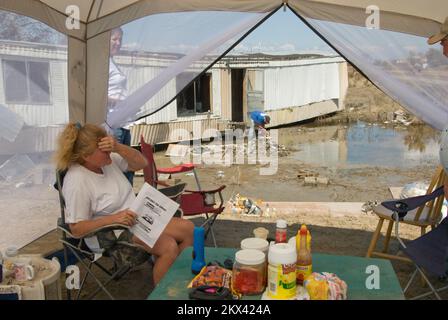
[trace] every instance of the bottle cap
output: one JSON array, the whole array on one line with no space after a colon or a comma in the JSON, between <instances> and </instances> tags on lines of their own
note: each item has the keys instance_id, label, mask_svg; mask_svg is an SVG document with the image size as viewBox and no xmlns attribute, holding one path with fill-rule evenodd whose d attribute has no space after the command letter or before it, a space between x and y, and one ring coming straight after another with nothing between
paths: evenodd
<instances>
[{"instance_id":1,"label":"bottle cap","mask_svg":"<svg viewBox=\"0 0 448 320\"><path fill-rule=\"evenodd\" d=\"M287 228L287 221L280 219L281 220L277 220L276 225L277 228Z\"/></svg>"}]
</instances>

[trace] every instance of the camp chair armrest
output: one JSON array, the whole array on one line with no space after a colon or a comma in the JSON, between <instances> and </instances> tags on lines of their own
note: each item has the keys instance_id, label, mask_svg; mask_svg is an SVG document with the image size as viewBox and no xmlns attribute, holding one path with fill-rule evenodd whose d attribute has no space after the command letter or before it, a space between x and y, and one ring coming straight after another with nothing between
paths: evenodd
<instances>
[{"instance_id":1,"label":"camp chair armrest","mask_svg":"<svg viewBox=\"0 0 448 320\"><path fill-rule=\"evenodd\" d=\"M161 186L168 187L173 186L163 181L155 180L154 183Z\"/></svg>"},{"instance_id":2,"label":"camp chair armrest","mask_svg":"<svg viewBox=\"0 0 448 320\"><path fill-rule=\"evenodd\" d=\"M78 237L73 235L70 229L68 224L63 224L65 225L58 225L58 228L72 238L76 239L80 239L87 238L93 236L100 231L121 230L129 229L129 227L125 225L119 224L113 224L94 229L88 233Z\"/></svg>"},{"instance_id":3,"label":"camp chair armrest","mask_svg":"<svg viewBox=\"0 0 448 320\"><path fill-rule=\"evenodd\" d=\"M157 173L166 174L174 174L188 172L194 170L195 168L194 164L189 163L187 164L182 164L177 166L171 167L161 168L157 168Z\"/></svg>"},{"instance_id":4,"label":"camp chair armrest","mask_svg":"<svg viewBox=\"0 0 448 320\"><path fill-rule=\"evenodd\" d=\"M219 187L219 188L211 190L185 190L185 192L194 193L199 193L203 194L208 193L215 193L220 192L227 187L224 185L223 185Z\"/></svg>"}]
</instances>

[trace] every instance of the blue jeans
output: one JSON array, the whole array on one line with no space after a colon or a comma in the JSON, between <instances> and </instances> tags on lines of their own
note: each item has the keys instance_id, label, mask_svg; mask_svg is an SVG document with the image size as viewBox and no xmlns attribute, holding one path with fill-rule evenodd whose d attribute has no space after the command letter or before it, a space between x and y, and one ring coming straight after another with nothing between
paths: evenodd
<instances>
[{"instance_id":1,"label":"blue jeans","mask_svg":"<svg viewBox=\"0 0 448 320\"><path fill-rule=\"evenodd\" d=\"M131 140L131 135L130 130L122 128L119 128L114 130L114 136L118 142L125 145L130 146ZM124 173L131 185L133 185L133 182L134 172L130 171L128 171Z\"/></svg>"}]
</instances>

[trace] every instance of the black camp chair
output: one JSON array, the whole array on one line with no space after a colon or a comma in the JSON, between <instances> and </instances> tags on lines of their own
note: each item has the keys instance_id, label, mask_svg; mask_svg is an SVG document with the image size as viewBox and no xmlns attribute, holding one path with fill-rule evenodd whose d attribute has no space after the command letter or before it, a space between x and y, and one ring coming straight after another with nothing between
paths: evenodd
<instances>
[{"instance_id":1,"label":"black camp chair","mask_svg":"<svg viewBox=\"0 0 448 320\"><path fill-rule=\"evenodd\" d=\"M92 299L102 290L111 300L115 299L106 287L110 282L119 280L131 270L135 267L147 262L151 262L151 255L145 251L143 247L139 245L120 238L115 236L114 230L125 230L129 227L122 225L111 225L96 229L89 234L82 237L76 237L72 235L69 227L65 222L65 200L62 193L62 188L63 182L66 172L56 172L56 182L54 186L59 192L61 215L58 221L58 229L62 231L62 236L60 240L63 244L64 256L64 265L68 266L69 254L75 257L77 261L83 266L86 272L82 280L77 294L75 299L79 299L82 290L89 274L94 279L98 286L96 290L89 294L86 299ZM112 260L113 266L110 270L99 262L95 253L90 250L86 244L84 238L96 235L102 251L101 256ZM185 188L186 184L178 184L178 185L158 190L176 202L180 201L180 196ZM92 270L93 265L97 266L99 269L107 275L107 279L102 283ZM71 300L71 291L67 287L67 298ZM181 212L175 214L181 216Z\"/></svg>"},{"instance_id":2,"label":"black camp chair","mask_svg":"<svg viewBox=\"0 0 448 320\"><path fill-rule=\"evenodd\" d=\"M448 289L448 286L436 289L429 280L424 271L436 276L441 280L446 280L448 268L447 262L448 254L448 218L445 218L436 228L416 239L405 244L399 236L399 222L403 220L407 213L438 197L443 194L443 186L429 194L400 200L382 202L383 206L394 212L393 217L396 223L395 228L396 236L401 246L403 251L412 261L415 265L416 269L404 289L404 294L407 291L418 273L420 273L425 282L427 283L431 291L411 299L419 299L434 294L438 300L442 299L437 292Z\"/></svg>"}]
</instances>

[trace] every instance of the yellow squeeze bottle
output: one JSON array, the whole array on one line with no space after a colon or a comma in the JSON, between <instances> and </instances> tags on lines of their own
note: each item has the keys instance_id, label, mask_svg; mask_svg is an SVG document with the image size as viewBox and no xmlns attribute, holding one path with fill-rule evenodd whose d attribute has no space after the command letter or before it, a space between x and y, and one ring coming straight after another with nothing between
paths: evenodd
<instances>
[{"instance_id":1,"label":"yellow squeeze bottle","mask_svg":"<svg viewBox=\"0 0 448 320\"><path fill-rule=\"evenodd\" d=\"M296 237L297 254L296 271L296 280L297 284L302 285L304 281L307 277L311 275L312 271L312 258L310 248L310 242L307 240L310 239L309 232L304 224L302 225Z\"/></svg>"}]
</instances>

